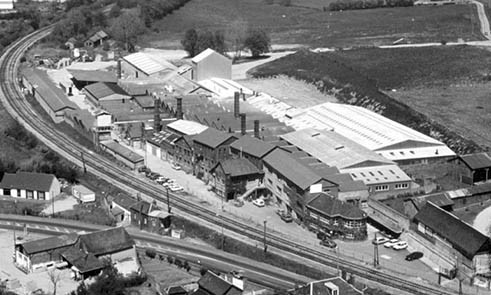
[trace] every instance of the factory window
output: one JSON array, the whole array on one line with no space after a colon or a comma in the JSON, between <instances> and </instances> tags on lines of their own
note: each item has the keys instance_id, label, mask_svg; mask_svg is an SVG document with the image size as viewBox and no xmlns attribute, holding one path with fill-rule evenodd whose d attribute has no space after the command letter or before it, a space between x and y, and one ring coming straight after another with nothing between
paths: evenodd
<instances>
[{"instance_id":1,"label":"factory window","mask_svg":"<svg viewBox=\"0 0 491 295\"><path fill-rule=\"evenodd\" d=\"M378 171L379 174L383 176L384 174L380 171Z\"/></svg>"},{"instance_id":2,"label":"factory window","mask_svg":"<svg viewBox=\"0 0 491 295\"><path fill-rule=\"evenodd\" d=\"M393 170L389 170L391 173L395 175L395 172Z\"/></svg>"},{"instance_id":3,"label":"factory window","mask_svg":"<svg viewBox=\"0 0 491 295\"><path fill-rule=\"evenodd\" d=\"M399 184L395 184L395 189L405 189L409 188L409 184L407 183L397 183Z\"/></svg>"},{"instance_id":4,"label":"factory window","mask_svg":"<svg viewBox=\"0 0 491 295\"><path fill-rule=\"evenodd\" d=\"M375 191L387 191L389 190L389 186L387 185L378 185L376 186L375 187Z\"/></svg>"}]
</instances>

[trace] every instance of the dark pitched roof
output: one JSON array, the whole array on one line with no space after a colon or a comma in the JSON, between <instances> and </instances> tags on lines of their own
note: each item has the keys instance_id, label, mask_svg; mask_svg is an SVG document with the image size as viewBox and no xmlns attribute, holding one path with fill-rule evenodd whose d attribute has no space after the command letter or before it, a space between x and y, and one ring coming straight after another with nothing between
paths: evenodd
<instances>
[{"instance_id":1,"label":"dark pitched roof","mask_svg":"<svg viewBox=\"0 0 491 295\"><path fill-rule=\"evenodd\" d=\"M451 243L455 249L462 253L467 258L471 259L478 253L482 251L491 251L491 243L489 237L483 234L473 227L452 214L442 209L431 202L427 202L425 206L414 216L415 220L429 227L433 231Z\"/></svg>"},{"instance_id":2,"label":"dark pitched roof","mask_svg":"<svg viewBox=\"0 0 491 295\"><path fill-rule=\"evenodd\" d=\"M157 206L145 201L139 201L131 206L130 209L140 212L140 210L143 214L147 214L155 210L159 210L159 208Z\"/></svg>"},{"instance_id":3,"label":"dark pitched roof","mask_svg":"<svg viewBox=\"0 0 491 295\"><path fill-rule=\"evenodd\" d=\"M106 141L99 143L103 146L122 157L133 163L138 163L144 161L144 157L136 153L122 145L114 141L110 140L111 141Z\"/></svg>"},{"instance_id":4,"label":"dark pitched roof","mask_svg":"<svg viewBox=\"0 0 491 295\"><path fill-rule=\"evenodd\" d=\"M117 78L115 74L113 72L96 70L82 70L68 69L68 72L72 75L73 79L80 81L95 82L100 82L117 83Z\"/></svg>"},{"instance_id":5,"label":"dark pitched roof","mask_svg":"<svg viewBox=\"0 0 491 295\"><path fill-rule=\"evenodd\" d=\"M108 37L108 34L102 30L96 32L87 39L87 41L90 41L95 42Z\"/></svg>"},{"instance_id":6,"label":"dark pitched roof","mask_svg":"<svg viewBox=\"0 0 491 295\"><path fill-rule=\"evenodd\" d=\"M139 96L135 96L135 101L143 108L154 108L155 104L155 100L152 96L148 95L141 95Z\"/></svg>"},{"instance_id":7,"label":"dark pitched roof","mask_svg":"<svg viewBox=\"0 0 491 295\"><path fill-rule=\"evenodd\" d=\"M270 153L263 159L264 163L265 163L300 188L304 190L308 188L311 185L321 180L321 177L312 170L308 168L301 164L291 157L289 153L284 151L280 149L275 149Z\"/></svg>"},{"instance_id":8,"label":"dark pitched roof","mask_svg":"<svg viewBox=\"0 0 491 295\"><path fill-rule=\"evenodd\" d=\"M491 158L488 154L484 153L475 153L473 154L469 154L460 156L461 160L469 167L474 170L476 169L480 169L484 168L491 167Z\"/></svg>"},{"instance_id":9,"label":"dark pitched roof","mask_svg":"<svg viewBox=\"0 0 491 295\"><path fill-rule=\"evenodd\" d=\"M202 276L198 282L199 288L213 295L224 295L241 294L240 290L232 284L221 278L217 275L210 271L208 271ZM240 293L235 293L238 291Z\"/></svg>"},{"instance_id":10,"label":"dark pitched roof","mask_svg":"<svg viewBox=\"0 0 491 295\"><path fill-rule=\"evenodd\" d=\"M70 264L74 266L82 273L86 273L92 271L98 270L104 268L104 263L102 262L91 253L87 253L79 249L72 247L66 251L61 254Z\"/></svg>"},{"instance_id":11,"label":"dark pitched roof","mask_svg":"<svg viewBox=\"0 0 491 295\"><path fill-rule=\"evenodd\" d=\"M315 193L310 195L306 203L307 207L312 208L332 218L335 217L342 217L348 219L355 219L357 220L366 218L366 213L362 210L356 206L343 202L325 193Z\"/></svg>"},{"instance_id":12,"label":"dark pitched roof","mask_svg":"<svg viewBox=\"0 0 491 295\"><path fill-rule=\"evenodd\" d=\"M215 170L219 166L221 166L225 174L229 175L232 177L246 176L249 175L260 174L264 173L255 166L248 160L244 158L237 159L229 159L221 161L214 166L211 171Z\"/></svg>"},{"instance_id":13,"label":"dark pitched roof","mask_svg":"<svg viewBox=\"0 0 491 295\"><path fill-rule=\"evenodd\" d=\"M114 197L111 196L110 198L114 203L127 210L129 210L133 204L134 204L138 201L134 198L123 194L121 194Z\"/></svg>"},{"instance_id":14,"label":"dark pitched roof","mask_svg":"<svg viewBox=\"0 0 491 295\"><path fill-rule=\"evenodd\" d=\"M437 193L437 194L422 196L414 197L413 200L418 210L420 209L429 201L438 206L441 207L454 205L454 202L444 193Z\"/></svg>"},{"instance_id":15,"label":"dark pitched roof","mask_svg":"<svg viewBox=\"0 0 491 295\"><path fill-rule=\"evenodd\" d=\"M116 252L130 248L135 244L133 240L122 226L109 229L86 234L80 236L80 242L81 246L85 251L93 254L97 256Z\"/></svg>"},{"instance_id":16,"label":"dark pitched roof","mask_svg":"<svg viewBox=\"0 0 491 295\"><path fill-rule=\"evenodd\" d=\"M41 191L48 192L52 183L56 179L53 174L36 173L28 172L18 172L15 174L5 173L1 182L0 183L0 188L11 188Z\"/></svg>"},{"instance_id":17,"label":"dark pitched roof","mask_svg":"<svg viewBox=\"0 0 491 295\"><path fill-rule=\"evenodd\" d=\"M491 183L487 182L488 183L478 184L467 188L467 191L472 195L485 194L491 192Z\"/></svg>"},{"instance_id":18,"label":"dark pitched roof","mask_svg":"<svg viewBox=\"0 0 491 295\"><path fill-rule=\"evenodd\" d=\"M207 128L207 129L193 137L193 141L207 146L211 148L216 148L231 138L235 138L237 137L232 134L223 132L216 130L218 129L211 128Z\"/></svg>"},{"instance_id":19,"label":"dark pitched roof","mask_svg":"<svg viewBox=\"0 0 491 295\"><path fill-rule=\"evenodd\" d=\"M23 243L22 246L27 254L33 254L63 247L66 247L75 244L79 236L75 233L63 235L36 240L31 241Z\"/></svg>"},{"instance_id":20,"label":"dark pitched roof","mask_svg":"<svg viewBox=\"0 0 491 295\"><path fill-rule=\"evenodd\" d=\"M116 84L112 83L100 82L92 84L91 84L84 87L85 91L89 92L92 95L98 100L111 95L116 94L127 96L129 96L123 89Z\"/></svg>"},{"instance_id":21,"label":"dark pitched roof","mask_svg":"<svg viewBox=\"0 0 491 295\"><path fill-rule=\"evenodd\" d=\"M277 147L266 142L250 136L245 135L247 136L243 136L236 141L231 144L230 147L235 150L239 152L241 151L260 159Z\"/></svg>"},{"instance_id":22,"label":"dark pitched roof","mask_svg":"<svg viewBox=\"0 0 491 295\"><path fill-rule=\"evenodd\" d=\"M363 181L359 180L354 181L350 174L346 173L336 173L338 174L329 175L324 178L326 178L330 181L331 181L339 185L339 190L342 192L357 191L368 190L367 186Z\"/></svg>"},{"instance_id":23,"label":"dark pitched roof","mask_svg":"<svg viewBox=\"0 0 491 295\"><path fill-rule=\"evenodd\" d=\"M170 295L176 295L187 294L187 291L181 286L170 286L166 291L167 294Z\"/></svg>"}]
</instances>

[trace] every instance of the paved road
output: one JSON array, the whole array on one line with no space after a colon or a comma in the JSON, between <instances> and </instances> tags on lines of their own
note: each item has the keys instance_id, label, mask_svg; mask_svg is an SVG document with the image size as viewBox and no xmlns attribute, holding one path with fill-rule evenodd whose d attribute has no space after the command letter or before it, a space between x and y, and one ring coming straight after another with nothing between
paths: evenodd
<instances>
[{"instance_id":1,"label":"paved road","mask_svg":"<svg viewBox=\"0 0 491 295\"><path fill-rule=\"evenodd\" d=\"M232 65L232 80L240 80L247 79L247 71L255 67L272 61L290 54L295 53L295 51L285 51L281 52L276 52L268 53L269 57L255 61L237 64Z\"/></svg>"},{"instance_id":2,"label":"paved road","mask_svg":"<svg viewBox=\"0 0 491 295\"><path fill-rule=\"evenodd\" d=\"M472 0L472 3L476 5L479 19L480 23L480 30L486 39L491 40L491 33L490 28L489 21L486 14L484 9L484 5L480 2L475 0Z\"/></svg>"}]
</instances>

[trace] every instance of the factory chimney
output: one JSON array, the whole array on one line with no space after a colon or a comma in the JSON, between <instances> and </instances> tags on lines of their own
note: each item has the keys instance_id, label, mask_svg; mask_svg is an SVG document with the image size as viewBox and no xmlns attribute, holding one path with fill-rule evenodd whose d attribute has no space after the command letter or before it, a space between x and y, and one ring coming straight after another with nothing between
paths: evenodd
<instances>
[{"instance_id":1,"label":"factory chimney","mask_svg":"<svg viewBox=\"0 0 491 295\"><path fill-rule=\"evenodd\" d=\"M244 135L246 134L246 115L245 113L241 113L240 116L241 130L241 134Z\"/></svg>"},{"instance_id":2,"label":"factory chimney","mask_svg":"<svg viewBox=\"0 0 491 295\"><path fill-rule=\"evenodd\" d=\"M176 97L176 118L179 119L183 119L182 101L182 97Z\"/></svg>"},{"instance_id":3,"label":"factory chimney","mask_svg":"<svg viewBox=\"0 0 491 295\"><path fill-rule=\"evenodd\" d=\"M160 105L161 103L160 98L156 98L154 101L154 132L157 132L161 131L161 126L160 109Z\"/></svg>"},{"instance_id":4,"label":"factory chimney","mask_svg":"<svg viewBox=\"0 0 491 295\"><path fill-rule=\"evenodd\" d=\"M259 135L260 129L260 121L258 120L254 120L254 137L258 138L259 139L260 137L260 133Z\"/></svg>"},{"instance_id":5,"label":"factory chimney","mask_svg":"<svg viewBox=\"0 0 491 295\"><path fill-rule=\"evenodd\" d=\"M234 116L235 118L239 117L240 109L240 96L239 92L235 92L234 95Z\"/></svg>"}]
</instances>

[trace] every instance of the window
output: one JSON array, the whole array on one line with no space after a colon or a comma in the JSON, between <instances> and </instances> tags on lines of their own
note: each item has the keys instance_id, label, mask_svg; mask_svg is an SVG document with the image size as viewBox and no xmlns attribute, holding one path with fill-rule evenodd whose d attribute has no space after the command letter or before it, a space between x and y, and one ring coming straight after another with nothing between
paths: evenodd
<instances>
[{"instance_id":1,"label":"window","mask_svg":"<svg viewBox=\"0 0 491 295\"><path fill-rule=\"evenodd\" d=\"M26 198L28 199L32 199L34 198L34 194L32 190L26 190Z\"/></svg>"},{"instance_id":2,"label":"window","mask_svg":"<svg viewBox=\"0 0 491 295\"><path fill-rule=\"evenodd\" d=\"M357 174L352 173L351 172L351 176L354 178L358 177L355 175Z\"/></svg>"},{"instance_id":3,"label":"window","mask_svg":"<svg viewBox=\"0 0 491 295\"><path fill-rule=\"evenodd\" d=\"M389 186L387 185L378 185L376 186L375 187L375 191L387 191L389 190Z\"/></svg>"},{"instance_id":4,"label":"window","mask_svg":"<svg viewBox=\"0 0 491 295\"><path fill-rule=\"evenodd\" d=\"M363 172L359 173L364 177L366 177L366 176Z\"/></svg>"},{"instance_id":5,"label":"window","mask_svg":"<svg viewBox=\"0 0 491 295\"><path fill-rule=\"evenodd\" d=\"M280 186L276 186L277 191L281 193L282 192L282 188Z\"/></svg>"},{"instance_id":6,"label":"window","mask_svg":"<svg viewBox=\"0 0 491 295\"><path fill-rule=\"evenodd\" d=\"M37 193L39 201L40 200L45 200L45 192L39 191Z\"/></svg>"},{"instance_id":7,"label":"window","mask_svg":"<svg viewBox=\"0 0 491 295\"><path fill-rule=\"evenodd\" d=\"M269 184L272 185L273 183L271 179L268 179Z\"/></svg>"},{"instance_id":8,"label":"window","mask_svg":"<svg viewBox=\"0 0 491 295\"><path fill-rule=\"evenodd\" d=\"M409 184L407 183L397 183L399 184L395 184L395 188L396 190L405 189L409 188Z\"/></svg>"},{"instance_id":9,"label":"window","mask_svg":"<svg viewBox=\"0 0 491 295\"><path fill-rule=\"evenodd\" d=\"M382 176L385 175L380 171L377 172Z\"/></svg>"},{"instance_id":10,"label":"window","mask_svg":"<svg viewBox=\"0 0 491 295\"><path fill-rule=\"evenodd\" d=\"M373 172L370 171L369 173L371 176L375 176Z\"/></svg>"},{"instance_id":11,"label":"window","mask_svg":"<svg viewBox=\"0 0 491 295\"><path fill-rule=\"evenodd\" d=\"M12 195L11 194L11 190L9 189L3 189L3 195L8 196Z\"/></svg>"}]
</instances>

